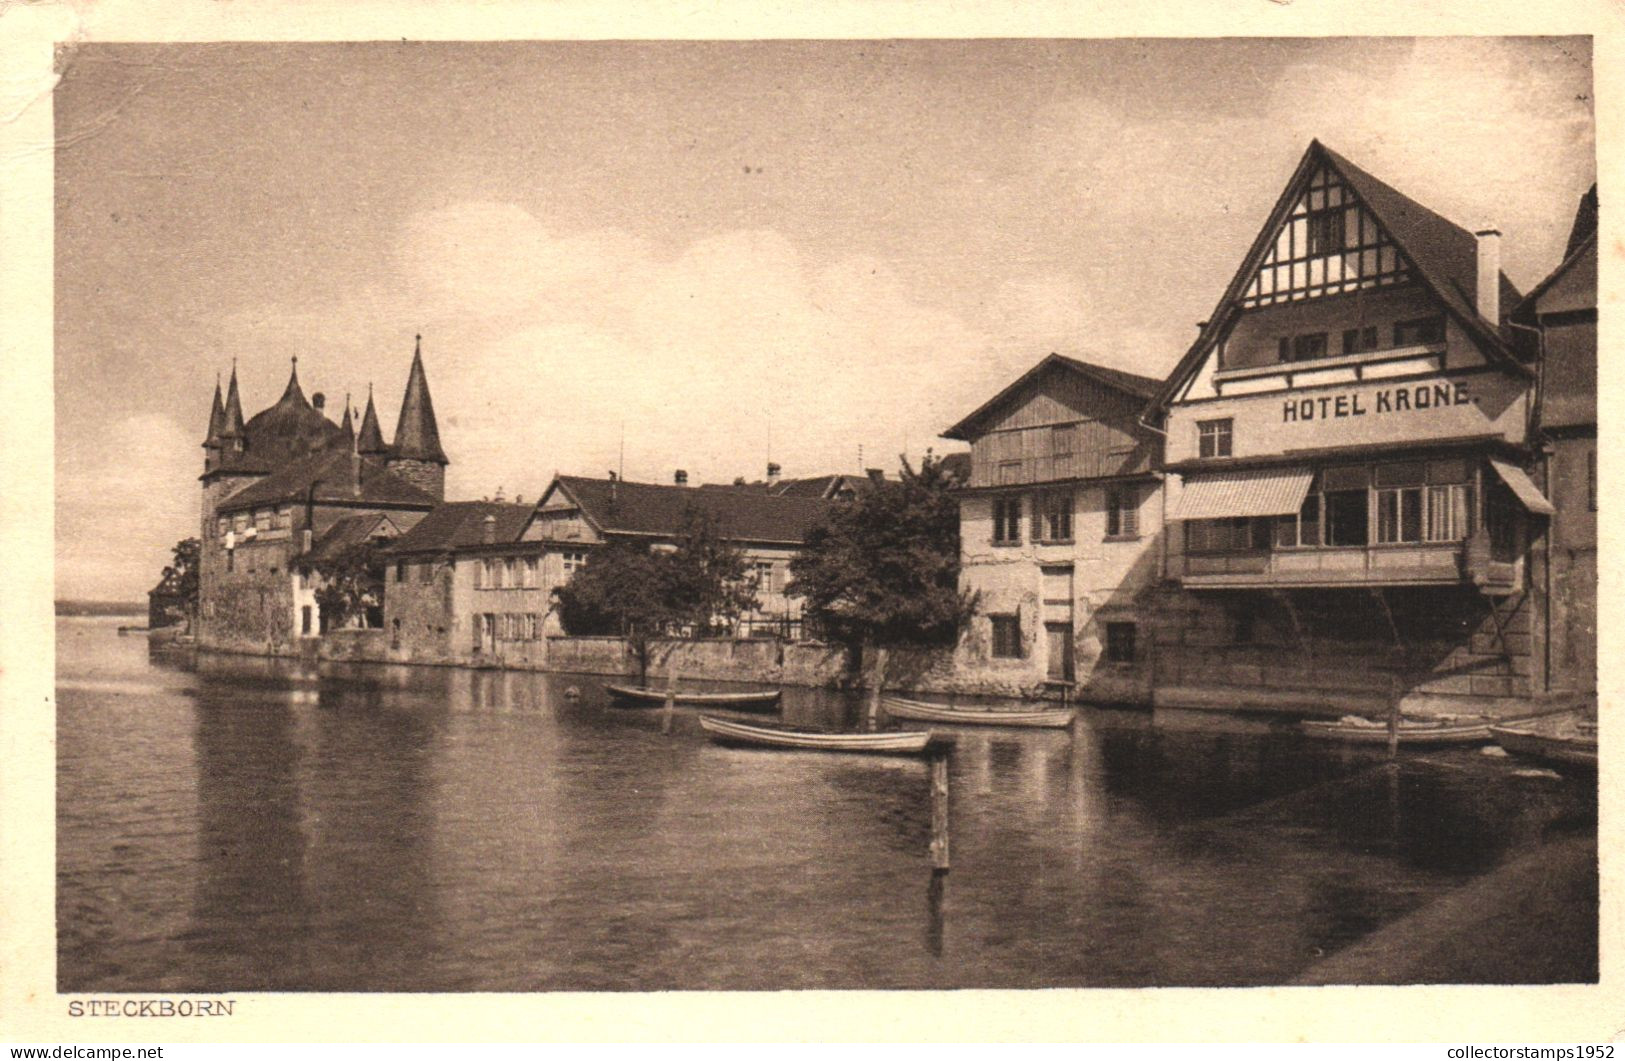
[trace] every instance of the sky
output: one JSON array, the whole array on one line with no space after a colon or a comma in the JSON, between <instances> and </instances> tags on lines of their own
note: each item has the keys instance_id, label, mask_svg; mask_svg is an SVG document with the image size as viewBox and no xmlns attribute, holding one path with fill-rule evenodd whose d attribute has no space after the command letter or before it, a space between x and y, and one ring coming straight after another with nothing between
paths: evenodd
<instances>
[{"instance_id":1,"label":"sky","mask_svg":"<svg viewBox=\"0 0 1625 1061\"><path fill-rule=\"evenodd\" d=\"M197 532L203 439L214 386L236 363L247 417L279 398L295 355L305 393L325 392L332 415L373 390L390 438L418 333L449 466L447 498L537 497L556 471L668 483L680 467L698 483L760 477L770 459L792 476L857 470L962 448L937 436L1051 351L1161 377L1194 339L1312 137L1464 227L1500 227L1505 271L1525 291L1557 264L1579 196L1596 180L1590 44L1583 38L1216 39L1212 40L450 43L86 45L63 54L55 97L57 596L132 600L154 584L175 540Z\"/></svg>"}]
</instances>

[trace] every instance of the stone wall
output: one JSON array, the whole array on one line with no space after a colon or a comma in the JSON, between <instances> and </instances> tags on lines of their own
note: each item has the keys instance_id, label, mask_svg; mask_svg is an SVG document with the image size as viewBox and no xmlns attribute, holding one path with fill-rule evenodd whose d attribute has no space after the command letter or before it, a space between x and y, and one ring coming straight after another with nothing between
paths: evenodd
<instances>
[{"instance_id":1,"label":"stone wall","mask_svg":"<svg viewBox=\"0 0 1625 1061\"><path fill-rule=\"evenodd\" d=\"M452 572L448 565L434 558L417 558L402 565L388 564L385 573L384 631L390 659L400 662L448 663L457 661L453 643ZM421 576L426 567L430 577L426 582Z\"/></svg>"},{"instance_id":2,"label":"stone wall","mask_svg":"<svg viewBox=\"0 0 1625 1061\"><path fill-rule=\"evenodd\" d=\"M1367 589L1293 590L1290 610L1280 598L1254 591L1187 593L1171 588L1159 594L1152 652L1158 706L1300 707L1331 714L1380 708L1397 694L1403 706L1420 710L1475 709L1477 699L1527 698L1538 692L1535 674L1534 601L1528 593L1489 599L1466 587L1387 589L1393 623Z\"/></svg>"}]
</instances>

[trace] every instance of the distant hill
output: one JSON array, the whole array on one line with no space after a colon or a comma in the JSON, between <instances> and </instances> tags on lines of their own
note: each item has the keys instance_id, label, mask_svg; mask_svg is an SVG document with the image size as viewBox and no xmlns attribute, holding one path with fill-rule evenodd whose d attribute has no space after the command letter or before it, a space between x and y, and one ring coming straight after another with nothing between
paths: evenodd
<instances>
[{"instance_id":1,"label":"distant hill","mask_svg":"<svg viewBox=\"0 0 1625 1061\"><path fill-rule=\"evenodd\" d=\"M147 612L147 604L132 602L90 601L76 600L56 600L55 605L55 613L60 616L145 616Z\"/></svg>"}]
</instances>

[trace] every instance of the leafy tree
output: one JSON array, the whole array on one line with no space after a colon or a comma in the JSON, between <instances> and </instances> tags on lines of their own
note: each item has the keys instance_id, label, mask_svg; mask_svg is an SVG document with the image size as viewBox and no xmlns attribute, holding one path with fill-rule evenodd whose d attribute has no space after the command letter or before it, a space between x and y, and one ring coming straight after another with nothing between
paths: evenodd
<instances>
[{"instance_id":1,"label":"leafy tree","mask_svg":"<svg viewBox=\"0 0 1625 1061\"><path fill-rule=\"evenodd\" d=\"M713 519L699 510L688 511L675 548L656 551L643 542L612 540L593 554L590 562L575 572L567 584L556 590L558 614L565 631L573 635L614 635L626 638L639 662L641 679L647 681L651 640L688 631L702 635L730 627L740 613L756 605L754 585L746 580L743 554L723 538Z\"/></svg>"},{"instance_id":2,"label":"leafy tree","mask_svg":"<svg viewBox=\"0 0 1625 1061\"><path fill-rule=\"evenodd\" d=\"M321 580L314 594L329 628L342 626L359 615L364 626L368 610L382 607L384 589L383 566L372 541L352 544L320 557L311 566Z\"/></svg>"},{"instance_id":3,"label":"leafy tree","mask_svg":"<svg viewBox=\"0 0 1625 1061\"><path fill-rule=\"evenodd\" d=\"M958 590L959 544L958 504L951 491L956 481L940 460L928 453L917 471L902 458L899 482L883 481L834 507L824 522L809 533L804 549L790 564L793 580L788 590L805 599L804 615L828 636L849 646L952 644L962 623L974 612L975 598Z\"/></svg>"},{"instance_id":4,"label":"leafy tree","mask_svg":"<svg viewBox=\"0 0 1625 1061\"><path fill-rule=\"evenodd\" d=\"M162 569L159 591L179 597L179 605L168 611L178 621L183 619L190 623L195 616L199 598L199 567L201 555L201 544L199 538L193 537L177 542L172 551L172 563Z\"/></svg>"}]
</instances>

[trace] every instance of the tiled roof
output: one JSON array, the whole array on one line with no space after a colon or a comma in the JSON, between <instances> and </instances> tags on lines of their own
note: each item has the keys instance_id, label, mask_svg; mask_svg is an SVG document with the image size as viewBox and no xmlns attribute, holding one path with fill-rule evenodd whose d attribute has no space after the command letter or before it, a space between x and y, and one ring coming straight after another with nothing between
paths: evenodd
<instances>
[{"instance_id":1,"label":"tiled roof","mask_svg":"<svg viewBox=\"0 0 1625 1061\"><path fill-rule=\"evenodd\" d=\"M318 563L336 556L349 547L360 544L368 540L385 517L377 513L367 513L341 518L329 527L302 558L308 562Z\"/></svg>"},{"instance_id":2,"label":"tiled roof","mask_svg":"<svg viewBox=\"0 0 1625 1061\"><path fill-rule=\"evenodd\" d=\"M1162 379L1144 376L1084 361L1064 355L1056 354L1056 358L1086 375L1093 376L1101 381L1133 395L1148 399L1155 396L1162 384Z\"/></svg>"},{"instance_id":3,"label":"tiled roof","mask_svg":"<svg viewBox=\"0 0 1625 1061\"><path fill-rule=\"evenodd\" d=\"M695 510L711 515L724 537L740 541L800 543L828 512L831 502L818 498L776 496L750 489L704 489L568 476L560 476L554 482L580 505L585 515L602 533L658 536L674 536L682 530L688 512Z\"/></svg>"},{"instance_id":4,"label":"tiled roof","mask_svg":"<svg viewBox=\"0 0 1625 1061\"><path fill-rule=\"evenodd\" d=\"M437 503L431 495L390 473L381 459L360 457L360 486L358 491L352 484L351 452L340 451L318 453L292 462L265 478L228 497L218 508L223 513L259 506L306 500L313 483L315 488L314 500L319 503L377 504L429 509Z\"/></svg>"},{"instance_id":5,"label":"tiled roof","mask_svg":"<svg viewBox=\"0 0 1625 1061\"><path fill-rule=\"evenodd\" d=\"M1573 256L1587 240L1595 236L1598 225L1598 192L1595 182L1582 197L1576 213L1564 254L1565 259Z\"/></svg>"},{"instance_id":6,"label":"tiled roof","mask_svg":"<svg viewBox=\"0 0 1625 1061\"><path fill-rule=\"evenodd\" d=\"M496 518L493 541L505 543L516 541L534 509L533 505L480 501L444 503L436 507L390 546L391 553L410 553L433 552L484 544L484 518L490 514Z\"/></svg>"},{"instance_id":7,"label":"tiled roof","mask_svg":"<svg viewBox=\"0 0 1625 1061\"><path fill-rule=\"evenodd\" d=\"M971 471L971 454L967 452L959 452L942 455L939 462L944 472L961 483L968 483Z\"/></svg>"}]
</instances>

